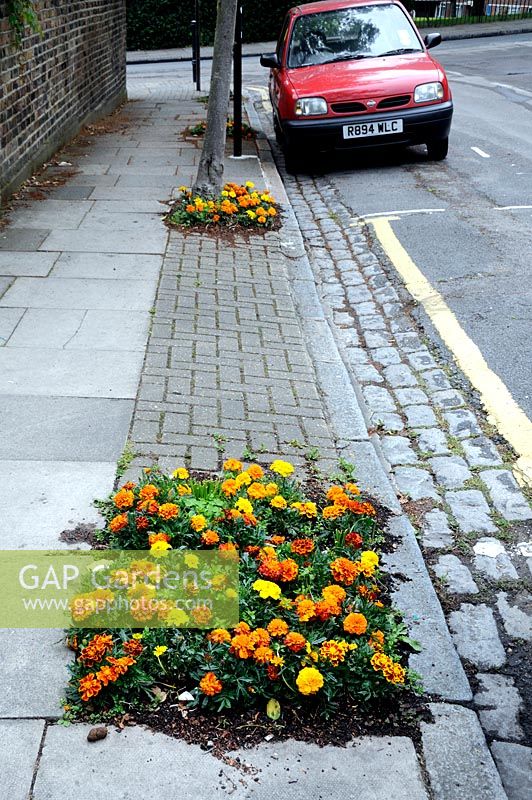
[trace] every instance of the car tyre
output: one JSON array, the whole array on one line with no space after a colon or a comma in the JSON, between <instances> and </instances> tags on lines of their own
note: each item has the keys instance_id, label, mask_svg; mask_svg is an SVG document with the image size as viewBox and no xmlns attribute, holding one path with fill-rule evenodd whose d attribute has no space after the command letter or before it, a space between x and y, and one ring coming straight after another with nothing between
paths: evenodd
<instances>
[{"instance_id":1,"label":"car tyre","mask_svg":"<svg viewBox=\"0 0 532 800\"><path fill-rule=\"evenodd\" d=\"M273 118L273 125L275 136L276 142L280 145L282 145L284 140L283 132L276 115L274 113Z\"/></svg>"},{"instance_id":2,"label":"car tyre","mask_svg":"<svg viewBox=\"0 0 532 800\"><path fill-rule=\"evenodd\" d=\"M426 143L428 159L434 161L439 161L443 160L447 157L449 141L447 136L445 139L431 141Z\"/></svg>"},{"instance_id":3,"label":"car tyre","mask_svg":"<svg viewBox=\"0 0 532 800\"><path fill-rule=\"evenodd\" d=\"M304 171L305 155L303 151L296 149L293 145L289 145L285 141L284 146L284 155L286 171L290 174L296 174Z\"/></svg>"}]
</instances>

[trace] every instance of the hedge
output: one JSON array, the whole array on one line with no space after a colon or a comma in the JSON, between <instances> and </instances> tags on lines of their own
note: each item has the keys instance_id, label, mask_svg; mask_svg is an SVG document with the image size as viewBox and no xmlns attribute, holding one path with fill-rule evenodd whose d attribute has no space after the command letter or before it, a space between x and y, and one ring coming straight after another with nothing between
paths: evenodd
<instances>
[{"instance_id":1,"label":"hedge","mask_svg":"<svg viewBox=\"0 0 532 800\"><path fill-rule=\"evenodd\" d=\"M191 45L190 21L194 18L194 0L127 0L127 45L129 50L154 49L180 47L187 47ZM294 0L273 0L263 5L247 0L243 0L243 35L246 42L275 40L279 33L284 16L287 10L295 5ZM216 15L216 0L201 0L201 34L202 44L209 45L213 44Z\"/></svg>"}]
</instances>

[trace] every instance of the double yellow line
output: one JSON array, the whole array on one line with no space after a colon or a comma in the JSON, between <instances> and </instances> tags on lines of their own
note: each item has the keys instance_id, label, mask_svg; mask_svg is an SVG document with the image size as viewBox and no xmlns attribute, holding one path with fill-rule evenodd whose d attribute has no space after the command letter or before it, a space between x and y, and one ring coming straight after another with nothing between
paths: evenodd
<instances>
[{"instance_id":1,"label":"double yellow line","mask_svg":"<svg viewBox=\"0 0 532 800\"><path fill-rule=\"evenodd\" d=\"M477 345L470 339L438 291L434 289L410 257L393 231L391 222L400 219L395 216L366 218L366 222L372 225L381 245L403 280L412 297L422 305L460 368L480 395L489 420L513 447L518 456L513 468L516 478L520 484L532 486L532 423L514 399L505 384L489 367Z\"/></svg>"}]
</instances>

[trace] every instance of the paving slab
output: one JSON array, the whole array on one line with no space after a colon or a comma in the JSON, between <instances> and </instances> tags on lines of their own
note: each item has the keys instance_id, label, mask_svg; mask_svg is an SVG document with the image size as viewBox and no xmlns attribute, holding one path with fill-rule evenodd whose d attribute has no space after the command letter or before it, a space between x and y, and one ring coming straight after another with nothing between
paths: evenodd
<instances>
[{"instance_id":1,"label":"paving slab","mask_svg":"<svg viewBox=\"0 0 532 800\"><path fill-rule=\"evenodd\" d=\"M513 639L521 639L527 641L532 641L532 617L517 606L509 604L506 592L501 592L497 594L497 607L502 619L505 630L509 637ZM527 593L527 602L529 609L531 604L531 597Z\"/></svg>"},{"instance_id":2,"label":"paving slab","mask_svg":"<svg viewBox=\"0 0 532 800\"><path fill-rule=\"evenodd\" d=\"M398 467L394 470L394 474L397 487L400 492L414 500L426 499L429 498L438 501L439 497L432 478L428 471L414 467L408 467Z\"/></svg>"},{"instance_id":3,"label":"paving slab","mask_svg":"<svg viewBox=\"0 0 532 800\"><path fill-rule=\"evenodd\" d=\"M123 186L110 186L106 187L100 186L96 186L91 189L89 199L94 200L128 201L133 196L130 188ZM141 200L145 201L152 200L167 202L171 195L171 192L175 185L175 182L170 188L163 188L157 185L156 186L137 188L135 192L135 200Z\"/></svg>"},{"instance_id":4,"label":"paving slab","mask_svg":"<svg viewBox=\"0 0 532 800\"><path fill-rule=\"evenodd\" d=\"M59 256L59 253L23 252L4 252L0 251L0 275L18 276L41 277L47 276Z\"/></svg>"},{"instance_id":5,"label":"paving slab","mask_svg":"<svg viewBox=\"0 0 532 800\"><path fill-rule=\"evenodd\" d=\"M9 435L0 437L0 459L22 461L73 461L112 462L117 460L123 451L128 432L134 404L133 400L87 398L16 396L0 395L0 414L3 430L9 431Z\"/></svg>"},{"instance_id":6,"label":"paving slab","mask_svg":"<svg viewBox=\"0 0 532 800\"><path fill-rule=\"evenodd\" d=\"M162 257L157 255L147 255L125 254L95 252L90 254L80 253L64 253L59 256L50 274L55 278L75 278L126 281L130 282L142 280L157 281L162 264Z\"/></svg>"},{"instance_id":7,"label":"paving slab","mask_svg":"<svg viewBox=\"0 0 532 800\"><path fill-rule=\"evenodd\" d=\"M50 228L40 228L36 229L28 228L12 228L8 227L0 231L0 251L32 251L37 250L39 246L50 233Z\"/></svg>"},{"instance_id":8,"label":"paving slab","mask_svg":"<svg viewBox=\"0 0 532 800\"><path fill-rule=\"evenodd\" d=\"M449 547L453 544L454 539L453 534L448 524L448 519L446 513L438 509L434 509L424 514L423 535L423 545L428 548L435 549L441 549Z\"/></svg>"},{"instance_id":9,"label":"paving slab","mask_svg":"<svg viewBox=\"0 0 532 800\"><path fill-rule=\"evenodd\" d=\"M10 277L0 277L0 299L10 286L14 280Z\"/></svg>"},{"instance_id":10,"label":"paving slab","mask_svg":"<svg viewBox=\"0 0 532 800\"><path fill-rule=\"evenodd\" d=\"M0 750L0 774L2 778L2 789L4 796L10 800L26 800L29 796L35 768L45 725L44 720L0 720L0 739L2 743Z\"/></svg>"},{"instance_id":11,"label":"paving slab","mask_svg":"<svg viewBox=\"0 0 532 800\"><path fill-rule=\"evenodd\" d=\"M80 231L84 232L89 228L99 235L99 231L119 228L125 230L132 230L135 234L141 231L150 237L153 232L161 228L164 233L166 232L160 215L153 213L137 213L130 211L115 211L111 218L108 211L100 210L97 205L92 211L86 215L79 227ZM163 213L164 209L161 208L159 212Z\"/></svg>"},{"instance_id":12,"label":"paving slab","mask_svg":"<svg viewBox=\"0 0 532 800\"><path fill-rule=\"evenodd\" d=\"M532 793L532 748L517 744L495 741L491 745L491 750L501 776L508 800L530 800Z\"/></svg>"},{"instance_id":13,"label":"paving slab","mask_svg":"<svg viewBox=\"0 0 532 800\"><path fill-rule=\"evenodd\" d=\"M462 487L465 481L469 479L472 475L464 459L458 456L448 456L444 457L437 457L429 459L429 463L435 475L437 483L447 488L454 489Z\"/></svg>"},{"instance_id":14,"label":"paving slab","mask_svg":"<svg viewBox=\"0 0 532 800\"><path fill-rule=\"evenodd\" d=\"M7 306L73 310L80 309L105 309L134 311L147 310L152 307L156 289L156 280L137 280L125 283L94 279L81 278L77 279L51 277L45 280L38 278L18 278L1 300L0 305Z\"/></svg>"},{"instance_id":15,"label":"paving slab","mask_svg":"<svg viewBox=\"0 0 532 800\"><path fill-rule=\"evenodd\" d=\"M459 558L451 554L446 554L439 557L438 561L434 565L434 572L444 583L446 591L455 594L476 594L479 590L467 566L461 562Z\"/></svg>"},{"instance_id":16,"label":"paving slab","mask_svg":"<svg viewBox=\"0 0 532 800\"><path fill-rule=\"evenodd\" d=\"M112 229L99 230L97 237L92 230L79 229L75 231L61 230L52 230L40 243L39 251L99 252L163 254L165 249L167 234L166 229L158 226L150 232Z\"/></svg>"},{"instance_id":17,"label":"paving slab","mask_svg":"<svg viewBox=\"0 0 532 800\"><path fill-rule=\"evenodd\" d=\"M3 346L8 340L17 326L25 311L25 308L4 308L0 307L0 346Z\"/></svg>"},{"instance_id":18,"label":"paving slab","mask_svg":"<svg viewBox=\"0 0 532 800\"><path fill-rule=\"evenodd\" d=\"M148 199L142 200L136 199L130 199L127 203L127 207L128 211L137 214L164 214L168 209L170 204L156 199ZM93 208L95 212L108 214L123 213L125 205L123 200L103 200L95 201Z\"/></svg>"},{"instance_id":19,"label":"paving slab","mask_svg":"<svg viewBox=\"0 0 532 800\"><path fill-rule=\"evenodd\" d=\"M430 708L435 718L435 724L421 722L423 754L425 758L425 763L430 779L434 800L508 800L503 788L500 777L487 746L484 735L475 712L463 707L444 704L430 704Z\"/></svg>"},{"instance_id":20,"label":"paving slab","mask_svg":"<svg viewBox=\"0 0 532 800\"><path fill-rule=\"evenodd\" d=\"M473 547L474 557L473 564L476 571L491 580L517 580L519 576L501 541L493 537L481 537Z\"/></svg>"},{"instance_id":21,"label":"paving slab","mask_svg":"<svg viewBox=\"0 0 532 800\"><path fill-rule=\"evenodd\" d=\"M492 500L495 506L505 519L512 521L532 519L532 509L518 486L516 481L512 474L509 470L484 470L481 474L481 478L488 488Z\"/></svg>"},{"instance_id":22,"label":"paving slab","mask_svg":"<svg viewBox=\"0 0 532 800\"><path fill-rule=\"evenodd\" d=\"M17 209L9 214L10 225L16 228L30 228L53 229L57 228L68 229L76 229L92 206L92 202L88 201L62 200L48 198L38 203L32 203L30 207Z\"/></svg>"},{"instance_id":23,"label":"paving slab","mask_svg":"<svg viewBox=\"0 0 532 800\"><path fill-rule=\"evenodd\" d=\"M346 748L319 747L292 741L261 746L236 753L248 766L249 772L242 772L217 760L197 747L139 727L126 729L119 734L111 727L105 740L89 744L86 740L89 725L75 725L67 729L50 726L47 732L34 791L34 800L49 800L63 795L66 784L77 800L108 800L110 784L117 800L130 800L150 796L175 797L177 785L181 797L209 800L213 797L243 799L269 800L273 795L293 800L327 798L334 800L356 797L360 800L372 800L386 796L392 783L396 800L428 800L412 741L403 737L358 739ZM64 758L66 747L70 758Z\"/></svg>"},{"instance_id":24,"label":"paving slab","mask_svg":"<svg viewBox=\"0 0 532 800\"><path fill-rule=\"evenodd\" d=\"M135 398L137 393L138 379L143 359L143 351L83 351L36 349L2 347L0 351L0 395L23 395L85 397Z\"/></svg>"},{"instance_id":25,"label":"paving slab","mask_svg":"<svg viewBox=\"0 0 532 800\"><path fill-rule=\"evenodd\" d=\"M457 649L461 656L482 669L488 669L500 667L506 662L506 655L498 633L493 611L485 604L474 605L465 603L461 605L459 610L451 612L449 616L449 624Z\"/></svg>"},{"instance_id":26,"label":"paving slab","mask_svg":"<svg viewBox=\"0 0 532 800\"><path fill-rule=\"evenodd\" d=\"M409 663L412 668L421 674L426 691L452 701L467 702L472 698L471 689L450 635L440 604L429 576L412 526L405 516L391 520L389 527L390 533L400 539L399 547L394 552L383 556L383 561L389 571L405 576L406 580L400 581L393 593L393 601L403 611L410 635L421 643L423 650L410 656Z\"/></svg>"},{"instance_id":27,"label":"paving slab","mask_svg":"<svg viewBox=\"0 0 532 800\"><path fill-rule=\"evenodd\" d=\"M0 683L2 690L0 694L0 718L43 718L58 719L63 713L60 703L68 680L67 666L72 657L72 652L67 649L64 642L64 631L57 629L20 629L16 630L0 629Z\"/></svg>"},{"instance_id":28,"label":"paving slab","mask_svg":"<svg viewBox=\"0 0 532 800\"><path fill-rule=\"evenodd\" d=\"M7 549L41 549L66 547L57 539L63 530L73 528L80 523L101 524L101 517L92 502L97 498L105 498L111 491L115 476L116 462L110 462L2 460L0 464L0 483L2 490L0 497L0 547Z\"/></svg>"},{"instance_id":29,"label":"paving slab","mask_svg":"<svg viewBox=\"0 0 532 800\"><path fill-rule=\"evenodd\" d=\"M478 673L479 689L474 697L474 702L479 711L479 715L482 726L487 734L503 739L521 740L525 736L519 722L519 715L523 705L519 691L515 686L513 678L503 675Z\"/></svg>"},{"instance_id":30,"label":"paving slab","mask_svg":"<svg viewBox=\"0 0 532 800\"><path fill-rule=\"evenodd\" d=\"M84 310L29 308L6 345L10 347L35 347L74 350L140 351L144 352L149 330L150 318L148 311L114 310Z\"/></svg>"},{"instance_id":31,"label":"paving slab","mask_svg":"<svg viewBox=\"0 0 532 800\"><path fill-rule=\"evenodd\" d=\"M497 529L490 516L490 509L482 493L478 490L473 490L469 489L460 491L450 491L445 494L445 498L461 530L466 533L472 532L487 533L496 533Z\"/></svg>"}]
</instances>

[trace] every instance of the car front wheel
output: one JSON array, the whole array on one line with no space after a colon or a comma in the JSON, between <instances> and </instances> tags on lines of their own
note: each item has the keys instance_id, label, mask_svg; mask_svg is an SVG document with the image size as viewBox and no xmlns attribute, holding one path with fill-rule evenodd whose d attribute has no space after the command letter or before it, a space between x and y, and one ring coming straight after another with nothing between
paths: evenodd
<instances>
[{"instance_id":1,"label":"car front wheel","mask_svg":"<svg viewBox=\"0 0 532 800\"><path fill-rule=\"evenodd\" d=\"M431 141L426 143L427 149L428 160L439 161L443 160L447 157L448 151L448 147L449 141L447 136L447 138L440 140Z\"/></svg>"}]
</instances>

